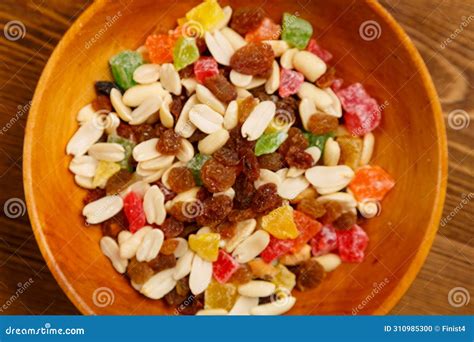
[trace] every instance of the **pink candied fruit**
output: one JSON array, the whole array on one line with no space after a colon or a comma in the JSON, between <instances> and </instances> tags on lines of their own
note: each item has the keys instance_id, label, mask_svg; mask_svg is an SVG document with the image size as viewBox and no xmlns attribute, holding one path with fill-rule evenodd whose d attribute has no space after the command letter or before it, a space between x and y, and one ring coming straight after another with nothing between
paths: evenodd
<instances>
[{"instance_id":1,"label":"pink candied fruit","mask_svg":"<svg viewBox=\"0 0 474 342\"><path fill-rule=\"evenodd\" d=\"M343 108L345 111L344 118L347 129L354 135L360 136L369 133L379 126L382 116L380 107L375 99L368 94L362 84L356 83L337 91L336 93L340 100Z\"/></svg>"},{"instance_id":2,"label":"pink candied fruit","mask_svg":"<svg viewBox=\"0 0 474 342\"><path fill-rule=\"evenodd\" d=\"M312 248L312 253L314 256L318 256L326 254L336 249L338 245L337 235L336 231L334 227L330 225L324 225L318 233L310 240L310 244Z\"/></svg>"},{"instance_id":3,"label":"pink candied fruit","mask_svg":"<svg viewBox=\"0 0 474 342\"><path fill-rule=\"evenodd\" d=\"M142 198L134 192L130 192L124 199L124 203L123 210L129 224L129 231L134 233L144 226L145 226L146 222L145 211L144 213Z\"/></svg>"},{"instance_id":4,"label":"pink candied fruit","mask_svg":"<svg viewBox=\"0 0 474 342\"><path fill-rule=\"evenodd\" d=\"M219 250L218 258L213 264L213 275L216 280L220 283L226 283L232 276L241 265L229 254L223 250Z\"/></svg>"},{"instance_id":5,"label":"pink candied fruit","mask_svg":"<svg viewBox=\"0 0 474 342\"><path fill-rule=\"evenodd\" d=\"M287 97L297 93L304 81L304 76L302 73L292 70L281 68L280 77L279 95L282 97Z\"/></svg>"},{"instance_id":6,"label":"pink candied fruit","mask_svg":"<svg viewBox=\"0 0 474 342\"><path fill-rule=\"evenodd\" d=\"M219 74L218 65L216 61L213 57L202 57L197 61L195 62L194 67L194 73L196 78L198 82L202 84L206 78L214 76L218 74Z\"/></svg>"},{"instance_id":7,"label":"pink candied fruit","mask_svg":"<svg viewBox=\"0 0 474 342\"><path fill-rule=\"evenodd\" d=\"M339 255L342 261L347 262L363 262L365 255L365 250L367 247L369 239L365 231L361 227L356 224L354 224L350 229L346 230L337 230L337 239Z\"/></svg>"},{"instance_id":8,"label":"pink candied fruit","mask_svg":"<svg viewBox=\"0 0 474 342\"><path fill-rule=\"evenodd\" d=\"M333 55L328 51L319 46L315 39L311 39L307 47L307 51L308 51L314 54L320 58L325 62L327 63L329 61L333 58Z\"/></svg>"},{"instance_id":9,"label":"pink candied fruit","mask_svg":"<svg viewBox=\"0 0 474 342\"><path fill-rule=\"evenodd\" d=\"M270 236L270 242L260 255L260 256L266 263L270 263L274 260L289 252L294 245L294 240L286 240L280 239Z\"/></svg>"}]
</instances>

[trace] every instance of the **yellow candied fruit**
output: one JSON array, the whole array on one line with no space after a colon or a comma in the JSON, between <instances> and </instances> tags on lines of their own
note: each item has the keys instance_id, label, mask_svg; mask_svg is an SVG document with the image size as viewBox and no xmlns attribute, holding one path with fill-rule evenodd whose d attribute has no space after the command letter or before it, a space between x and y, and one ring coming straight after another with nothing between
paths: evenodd
<instances>
[{"instance_id":1,"label":"yellow candied fruit","mask_svg":"<svg viewBox=\"0 0 474 342\"><path fill-rule=\"evenodd\" d=\"M231 283L221 284L213 280L208 287L205 292L205 309L224 309L230 311L234 305L237 299L238 294L237 291L237 287Z\"/></svg>"},{"instance_id":2,"label":"yellow candied fruit","mask_svg":"<svg viewBox=\"0 0 474 342\"><path fill-rule=\"evenodd\" d=\"M197 22L202 25L203 30L206 31L212 30L220 21L224 19L225 15L217 0L205 0L204 2L197 6L192 9L186 13L186 19L189 21L193 21Z\"/></svg>"},{"instance_id":3,"label":"yellow candied fruit","mask_svg":"<svg viewBox=\"0 0 474 342\"><path fill-rule=\"evenodd\" d=\"M202 234L193 234L189 236L189 247L203 259L212 262L218 260L218 252L219 248L220 234L216 233L204 233Z\"/></svg>"},{"instance_id":4,"label":"yellow candied fruit","mask_svg":"<svg viewBox=\"0 0 474 342\"><path fill-rule=\"evenodd\" d=\"M120 165L114 162L104 161L100 161L96 170L96 173L93 179L92 185L93 187L97 187L104 188L109 178L111 177L121 169Z\"/></svg>"},{"instance_id":5,"label":"yellow candied fruit","mask_svg":"<svg viewBox=\"0 0 474 342\"><path fill-rule=\"evenodd\" d=\"M295 274L288 270L289 269L284 266L285 265L279 264L275 266L278 271L276 275L271 279L271 282L275 284L277 288L284 288L291 292L295 286L296 284L296 278Z\"/></svg>"},{"instance_id":6,"label":"yellow candied fruit","mask_svg":"<svg viewBox=\"0 0 474 342\"><path fill-rule=\"evenodd\" d=\"M290 205L285 205L276 209L275 209L268 214L262 217L261 223L261 227L273 236L279 239L295 239L299 234L299 232L294 221L293 216L293 209Z\"/></svg>"}]
</instances>

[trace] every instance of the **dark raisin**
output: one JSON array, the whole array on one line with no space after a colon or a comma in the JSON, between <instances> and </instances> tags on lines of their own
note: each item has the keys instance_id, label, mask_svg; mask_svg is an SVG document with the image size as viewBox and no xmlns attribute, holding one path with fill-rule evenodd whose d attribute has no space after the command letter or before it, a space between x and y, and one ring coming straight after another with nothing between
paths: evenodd
<instances>
[{"instance_id":1,"label":"dark raisin","mask_svg":"<svg viewBox=\"0 0 474 342\"><path fill-rule=\"evenodd\" d=\"M300 169L306 169L310 168L313 164L313 159L311 155L306 152L302 149L296 146L291 146L288 151L286 155L285 159L287 163L290 167L294 167Z\"/></svg>"},{"instance_id":2,"label":"dark raisin","mask_svg":"<svg viewBox=\"0 0 474 342\"><path fill-rule=\"evenodd\" d=\"M242 159L242 172L246 175L249 180L254 181L258 179L260 174L260 169L257 158L254 153L253 150L247 149L241 149L239 152L240 156Z\"/></svg>"},{"instance_id":3,"label":"dark raisin","mask_svg":"<svg viewBox=\"0 0 474 342\"><path fill-rule=\"evenodd\" d=\"M315 83L319 88L326 88L330 87L336 78L336 71L335 67L329 67L326 71Z\"/></svg>"},{"instance_id":4,"label":"dark raisin","mask_svg":"<svg viewBox=\"0 0 474 342\"><path fill-rule=\"evenodd\" d=\"M133 127L130 125L121 121L119 125L116 130L117 134L118 135L126 139L133 141L135 141L135 136Z\"/></svg>"},{"instance_id":5,"label":"dark raisin","mask_svg":"<svg viewBox=\"0 0 474 342\"><path fill-rule=\"evenodd\" d=\"M210 192L204 187L200 187L200 188L197 193L196 198L198 200L202 202L203 202L207 199L213 196L214 195Z\"/></svg>"},{"instance_id":6,"label":"dark raisin","mask_svg":"<svg viewBox=\"0 0 474 342\"><path fill-rule=\"evenodd\" d=\"M84 199L83 200L84 205L86 205L99 199L106 196L106 193L104 189L98 189L100 188L96 189L88 190L86 195Z\"/></svg>"},{"instance_id":7,"label":"dark raisin","mask_svg":"<svg viewBox=\"0 0 474 342\"><path fill-rule=\"evenodd\" d=\"M126 189L133 177L133 174L129 172L126 170L120 170L120 171L116 173L111 177L108 180L106 186L106 191L107 195L111 195L120 193L121 192Z\"/></svg>"},{"instance_id":8,"label":"dark raisin","mask_svg":"<svg viewBox=\"0 0 474 342\"><path fill-rule=\"evenodd\" d=\"M338 127L339 122L337 118L333 116L322 113L317 113L312 115L309 119L308 124L308 130L312 133L316 135L320 135L329 133L335 131Z\"/></svg>"},{"instance_id":9,"label":"dark raisin","mask_svg":"<svg viewBox=\"0 0 474 342\"><path fill-rule=\"evenodd\" d=\"M201 170L201 178L204 185L209 191L215 193L224 191L231 187L234 183L236 178L236 174L234 169L226 166L211 158L205 162Z\"/></svg>"},{"instance_id":10,"label":"dark raisin","mask_svg":"<svg viewBox=\"0 0 474 342\"><path fill-rule=\"evenodd\" d=\"M297 210L302 212L310 216L315 219L319 219L325 215L326 211L324 204L316 200L316 198L303 198L297 205Z\"/></svg>"},{"instance_id":11,"label":"dark raisin","mask_svg":"<svg viewBox=\"0 0 474 342\"><path fill-rule=\"evenodd\" d=\"M107 95L98 95L92 102L92 106L94 110L94 111L98 112L99 111L108 113L113 111L112 105L110 99Z\"/></svg>"},{"instance_id":12,"label":"dark raisin","mask_svg":"<svg viewBox=\"0 0 474 342\"><path fill-rule=\"evenodd\" d=\"M279 153L273 152L275 153L266 154L262 155L257 158L258 160L259 165L261 169L267 169L275 172L285 167L284 161L283 160L283 156Z\"/></svg>"},{"instance_id":13,"label":"dark raisin","mask_svg":"<svg viewBox=\"0 0 474 342\"><path fill-rule=\"evenodd\" d=\"M128 223L123 211L120 211L120 212L111 218L105 221L101 224L101 229L103 237L104 236L109 236L115 239L116 239L118 235L122 230L126 230L128 227Z\"/></svg>"},{"instance_id":14,"label":"dark raisin","mask_svg":"<svg viewBox=\"0 0 474 342\"><path fill-rule=\"evenodd\" d=\"M183 232L184 228L184 224L173 217L169 217L165 219L165 220L160 227L160 228L163 232L166 239L173 238L178 236Z\"/></svg>"},{"instance_id":15,"label":"dark raisin","mask_svg":"<svg viewBox=\"0 0 474 342\"><path fill-rule=\"evenodd\" d=\"M283 200L277 193L277 186L273 183L268 183L259 187L255 193L253 199L252 204L252 208L257 212L262 215L266 215L273 210L279 207L283 204Z\"/></svg>"},{"instance_id":16,"label":"dark raisin","mask_svg":"<svg viewBox=\"0 0 474 342\"><path fill-rule=\"evenodd\" d=\"M155 129L152 125L146 124L140 124L142 125L133 126L134 138L135 139L136 143L140 143L156 137L156 133Z\"/></svg>"},{"instance_id":17,"label":"dark raisin","mask_svg":"<svg viewBox=\"0 0 474 342\"><path fill-rule=\"evenodd\" d=\"M173 116L177 119L179 116L187 100L186 96L182 95L178 96L173 95L173 99L171 104L170 105L170 111Z\"/></svg>"},{"instance_id":18,"label":"dark raisin","mask_svg":"<svg viewBox=\"0 0 474 342\"><path fill-rule=\"evenodd\" d=\"M156 147L157 151L162 154L169 155L175 155L180 150L182 143L181 136L172 129L166 129L160 137L157 143Z\"/></svg>"},{"instance_id":19,"label":"dark raisin","mask_svg":"<svg viewBox=\"0 0 474 342\"><path fill-rule=\"evenodd\" d=\"M206 137L207 135L207 134L199 130L196 130L192 135L192 136L187 139L191 144L196 143L200 141Z\"/></svg>"},{"instance_id":20,"label":"dark raisin","mask_svg":"<svg viewBox=\"0 0 474 342\"><path fill-rule=\"evenodd\" d=\"M213 227L213 231L220 234L220 235L222 239L229 239L233 237L235 235L236 231L236 224L228 221L225 221L220 223Z\"/></svg>"},{"instance_id":21,"label":"dark raisin","mask_svg":"<svg viewBox=\"0 0 474 342\"><path fill-rule=\"evenodd\" d=\"M190 78L194 76L194 64L191 64L187 66L179 71L179 75L181 79L188 78Z\"/></svg>"},{"instance_id":22,"label":"dark raisin","mask_svg":"<svg viewBox=\"0 0 474 342\"><path fill-rule=\"evenodd\" d=\"M279 148L278 151L280 153L285 157L287 153L291 146L295 146L300 148L301 149L305 150L309 145L308 141L307 140L300 129L295 127L291 127L288 132L288 136L287 138Z\"/></svg>"},{"instance_id":23,"label":"dark raisin","mask_svg":"<svg viewBox=\"0 0 474 342\"><path fill-rule=\"evenodd\" d=\"M313 259L310 259L297 266L295 269L296 279L296 287L301 291L303 291L315 288L320 284L326 275L324 269L320 263Z\"/></svg>"},{"instance_id":24,"label":"dark raisin","mask_svg":"<svg viewBox=\"0 0 474 342\"><path fill-rule=\"evenodd\" d=\"M258 28L262 22L266 15L264 10L260 7L246 7L236 9L232 17L232 20L230 25L232 29L233 29L240 34L243 35Z\"/></svg>"},{"instance_id":25,"label":"dark raisin","mask_svg":"<svg viewBox=\"0 0 474 342\"><path fill-rule=\"evenodd\" d=\"M180 237L187 239L189 235L194 233L198 231L200 228L199 226L195 225L187 225L179 236Z\"/></svg>"},{"instance_id":26,"label":"dark raisin","mask_svg":"<svg viewBox=\"0 0 474 342\"><path fill-rule=\"evenodd\" d=\"M226 166L236 166L240 163L241 159L237 151L229 147L225 146L216 151L213 155L214 159Z\"/></svg>"},{"instance_id":27,"label":"dark raisin","mask_svg":"<svg viewBox=\"0 0 474 342\"><path fill-rule=\"evenodd\" d=\"M238 210L240 209L235 209L230 212L228 216L228 220L231 222L239 222L254 218L258 215L257 214L252 208L247 208L249 209Z\"/></svg>"},{"instance_id":28,"label":"dark raisin","mask_svg":"<svg viewBox=\"0 0 474 342\"><path fill-rule=\"evenodd\" d=\"M255 189L253 181L250 181L244 174L240 174L237 178L233 188L235 192L234 203L234 207L237 209L247 209L251 207L253 197L256 190Z\"/></svg>"},{"instance_id":29,"label":"dark raisin","mask_svg":"<svg viewBox=\"0 0 474 342\"><path fill-rule=\"evenodd\" d=\"M266 78L270 76L273 67L274 55L273 51L270 45L262 42L251 42L236 51L231 58L230 65L234 70L243 74L256 76Z\"/></svg>"},{"instance_id":30,"label":"dark raisin","mask_svg":"<svg viewBox=\"0 0 474 342\"><path fill-rule=\"evenodd\" d=\"M195 315L196 313L204 308L204 295L202 294L195 296L191 293L180 305L176 307L176 311L178 314L187 315Z\"/></svg>"},{"instance_id":31,"label":"dark raisin","mask_svg":"<svg viewBox=\"0 0 474 342\"><path fill-rule=\"evenodd\" d=\"M105 95L109 96L112 89L114 88L118 90L119 90L118 86L114 83L109 81L96 81L94 86L96 91L97 95Z\"/></svg>"},{"instance_id":32,"label":"dark raisin","mask_svg":"<svg viewBox=\"0 0 474 342\"><path fill-rule=\"evenodd\" d=\"M355 213L351 212L348 212L344 213L332 223L335 228L340 229L350 229L357 221L357 216Z\"/></svg>"},{"instance_id":33,"label":"dark raisin","mask_svg":"<svg viewBox=\"0 0 474 342\"><path fill-rule=\"evenodd\" d=\"M145 262L138 262L134 256L130 261L127 267L126 271L128 276L134 283L138 284L142 284L144 283L152 276L154 272L152 268Z\"/></svg>"},{"instance_id":34,"label":"dark raisin","mask_svg":"<svg viewBox=\"0 0 474 342\"><path fill-rule=\"evenodd\" d=\"M323 217L322 215L321 221L325 224L330 224L339 218L342 214L342 207L340 203L334 201L330 201L325 203L324 206L326 212L325 213Z\"/></svg>"},{"instance_id":35,"label":"dark raisin","mask_svg":"<svg viewBox=\"0 0 474 342\"><path fill-rule=\"evenodd\" d=\"M209 77L204 80L204 85L221 101L227 103L237 98L237 92L234 86L221 74L219 74Z\"/></svg>"},{"instance_id":36,"label":"dark raisin","mask_svg":"<svg viewBox=\"0 0 474 342\"><path fill-rule=\"evenodd\" d=\"M168 255L158 254L155 258L148 262L149 268L150 266L153 270L153 271L158 273L158 272L174 267L176 264L176 259L174 255Z\"/></svg>"},{"instance_id":37,"label":"dark raisin","mask_svg":"<svg viewBox=\"0 0 474 342\"><path fill-rule=\"evenodd\" d=\"M159 187L164 196L165 200L165 202L172 200L177 194L171 190L166 187L161 181L157 181L155 184Z\"/></svg>"},{"instance_id":38,"label":"dark raisin","mask_svg":"<svg viewBox=\"0 0 474 342\"><path fill-rule=\"evenodd\" d=\"M247 264L242 264L235 272L231 277L229 281L231 283L236 284L238 285L247 283L252 280L253 276L252 272L249 265Z\"/></svg>"},{"instance_id":39,"label":"dark raisin","mask_svg":"<svg viewBox=\"0 0 474 342\"><path fill-rule=\"evenodd\" d=\"M194 203L192 202L178 202L173 205L169 211L169 213L172 217L181 222L192 222L196 219L196 214L194 210Z\"/></svg>"},{"instance_id":40,"label":"dark raisin","mask_svg":"<svg viewBox=\"0 0 474 342\"><path fill-rule=\"evenodd\" d=\"M170 187L173 192L180 193L188 190L196 186L192 171L186 167L175 167L170 170L168 177L168 182Z\"/></svg>"},{"instance_id":41,"label":"dark raisin","mask_svg":"<svg viewBox=\"0 0 474 342\"><path fill-rule=\"evenodd\" d=\"M223 195L219 195L206 199L202 204L202 213L195 220L202 226L214 226L221 222L225 219L232 209L233 204L232 200L229 196Z\"/></svg>"}]
</instances>

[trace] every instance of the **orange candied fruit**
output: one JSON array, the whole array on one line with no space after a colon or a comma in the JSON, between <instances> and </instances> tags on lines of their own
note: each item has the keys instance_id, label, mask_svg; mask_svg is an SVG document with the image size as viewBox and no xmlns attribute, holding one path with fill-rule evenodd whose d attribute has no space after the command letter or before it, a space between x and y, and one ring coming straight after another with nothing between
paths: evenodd
<instances>
[{"instance_id":1,"label":"orange candied fruit","mask_svg":"<svg viewBox=\"0 0 474 342\"><path fill-rule=\"evenodd\" d=\"M299 211L295 210L293 213L294 221L299 232L298 237L294 240L294 244L291 249L291 252L295 253L299 251L303 246L321 230L322 225L320 223L309 216Z\"/></svg>"},{"instance_id":2,"label":"orange candied fruit","mask_svg":"<svg viewBox=\"0 0 474 342\"><path fill-rule=\"evenodd\" d=\"M158 64L169 63L173 61L173 50L175 43L177 39L176 35L160 34L153 34L148 36L146 40L145 45L148 51L149 57L152 63Z\"/></svg>"},{"instance_id":3,"label":"orange candied fruit","mask_svg":"<svg viewBox=\"0 0 474 342\"><path fill-rule=\"evenodd\" d=\"M373 200L381 201L385 196L395 185L395 181L385 170L378 166L372 166L368 165L358 169L355 174L354 178L349 185L350 190L358 201Z\"/></svg>"},{"instance_id":4,"label":"orange candied fruit","mask_svg":"<svg viewBox=\"0 0 474 342\"><path fill-rule=\"evenodd\" d=\"M258 28L246 34L245 39L250 42L256 42L266 40L278 40L281 34L281 26L275 23L269 18L265 18L262 22Z\"/></svg>"}]
</instances>

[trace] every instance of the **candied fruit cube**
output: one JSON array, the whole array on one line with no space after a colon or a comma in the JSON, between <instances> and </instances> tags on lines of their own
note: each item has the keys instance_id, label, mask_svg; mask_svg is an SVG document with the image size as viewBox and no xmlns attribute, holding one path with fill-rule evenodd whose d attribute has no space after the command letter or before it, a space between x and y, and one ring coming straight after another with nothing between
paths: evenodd
<instances>
[{"instance_id":1,"label":"candied fruit cube","mask_svg":"<svg viewBox=\"0 0 474 342\"><path fill-rule=\"evenodd\" d=\"M379 166L372 166L368 165L363 167L362 167L357 170L353 179L349 185L349 188L355 197L359 202L363 201L372 200L381 201L385 196L395 185L395 180L383 169Z\"/></svg>"},{"instance_id":2,"label":"candied fruit cube","mask_svg":"<svg viewBox=\"0 0 474 342\"><path fill-rule=\"evenodd\" d=\"M95 175L93 179L92 186L95 187L105 188L106 185L108 180L115 174L121 170L120 165L114 162L104 161L100 161L96 170L96 171Z\"/></svg>"},{"instance_id":3,"label":"candied fruit cube","mask_svg":"<svg viewBox=\"0 0 474 342\"><path fill-rule=\"evenodd\" d=\"M206 0L186 13L186 18L188 22L192 21L200 24L203 31L208 31L213 29L220 21L224 19L225 15L217 0Z\"/></svg>"},{"instance_id":4,"label":"candied fruit cube","mask_svg":"<svg viewBox=\"0 0 474 342\"><path fill-rule=\"evenodd\" d=\"M283 288L289 290L287 291L292 291L296 284L296 278L295 274L291 272L288 268L281 264L277 264L276 267L278 271L278 273L272 278L271 282L275 284L277 288Z\"/></svg>"},{"instance_id":5,"label":"candied fruit cube","mask_svg":"<svg viewBox=\"0 0 474 342\"><path fill-rule=\"evenodd\" d=\"M275 23L269 18L264 18L259 27L252 31L247 33L244 40L251 42L256 42L266 40L278 40L280 36L281 32L281 26Z\"/></svg>"},{"instance_id":6,"label":"candied fruit cube","mask_svg":"<svg viewBox=\"0 0 474 342\"><path fill-rule=\"evenodd\" d=\"M365 231L361 227L356 224L354 224L351 229L341 230L337 230L337 237L338 251L342 261L349 262L363 262L365 255L365 250L367 247L369 239Z\"/></svg>"},{"instance_id":7,"label":"candied fruit cube","mask_svg":"<svg viewBox=\"0 0 474 342\"><path fill-rule=\"evenodd\" d=\"M310 52L314 54L320 58L325 62L329 62L333 57L333 55L328 51L319 46L315 39L310 39L307 49Z\"/></svg>"},{"instance_id":8,"label":"candied fruit cube","mask_svg":"<svg viewBox=\"0 0 474 342\"><path fill-rule=\"evenodd\" d=\"M204 295L205 303L205 309L224 309L230 311L234 305L238 297L237 288L234 284L230 283L222 284L218 282L213 281L209 285L206 290Z\"/></svg>"},{"instance_id":9,"label":"candied fruit cube","mask_svg":"<svg viewBox=\"0 0 474 342\"><path fill-rule=\"evenodd\" d=\"M143 200L139 195L132 191L123 199L124 204L123 209L126 217L129 224L129 228L128 228L130 232L134 233L144 226L145 226L146 222L146 218L145 213L143 207Z\"/></svg>"},{"instance_id":10,"label":"candied fruit cube","mask_svg":"<svg viewBox=\"0 0 474 342\"><path fill-rule=\"evenodd\" d=\"M311 24L307 21L303 19L289 13L284 13L283 17L282 32L282 39L286 41L289 45L295 47L299 49L305 49L308 44L311 37L313 33L313 29Z\"/></svg>"},{"instance_id":11,"label":"candied fruit cube","mask_svg":"<svg viewBox=\"0 0 474 342\"><path fill-rule=\"evenodd\" d=\"M317 221L313 219L309 216L299 211L295 210L294 213L294 220L300 235L293 241L293 245L290 252L294 253L298 252L303 246L321 230L322 225Z\"/></svg>"},{"instance_id":12,"label":"candied fruit cube","mask_svg":"<svg viewBox=\"0 0 474 342\"><path fill-rule=\"evenodd\" d=\"M216 61L213 57L204 56L204 57L199 58L194 65L194 72L196 79L199 83L203 84L206 78L214 76L219 74L218 65Z\"/></svg>"},{"instance_id":13,"label":"candied fruit cube","mask_svg":"<svg viewBox=\"0 0 474 342\"><path fill-rule=\"evenodd\" d=\"M139 66L143 64L143 60L141 54L133 51L123 51L118 54L114 55L109 61L109 66L110 64L112 74L114 78L115 82L121 89L125 90L135 85L136 83L133 79L133 73Z\"/></svg>"},{"instance_id":14,"label":"candied fruit cube","mask_svg":"<svg viewBox=\"0 0 474 342\"><path fill-rule=\"evenodd\" d=\"M324 225L318 233L310 240L310 244L312 247L312 252L314 256L318 256L326 254L332 251L337 248L337 234L335 229L330 225Z\"/></svg>"},{"instance_id":15,"label":"candied fruit cube","mask_svg":"<svg viewBox=\"0 0 474 342\"><path fill-rule=\"evenodd\" d=\"M297 93L301 86L304 82L304 75L297 71L281 68L280 74L280 78L279 95L284 98Z\"/></svg>"},{"instance_id":16,"label":"candied fruit cube","mask_svg":"<svg viewBox=\"0 0 474 342\"><path fill-rule=\"evenodd\" d=\"M151 63L158 64L168 63L173 61L173 50L177 37L172 35L164 34L153 34L148 36L146 40L145 45L148 51Z\"/></svg>"},{"instance_id":17,"label":"candied fruit cube","mask_svg":"<svg viewBox=\"0 0 474 342\"><path fill-rule=\"evenodd\" d=\"M261 227L273 236L279 239L294 239L299 236L299 232L294 221L293 214L293 208L288 205L284 205L272 211L268 214L262 217L261 222Z\"/></svg>"},{"instance_id":18,"label":"candied fruit cube","mask_svg":"<svg viewBox=\"0 0 474 342\"><path fill-rule=\"evenodd\" d=\"M270 242L260 255L263 261L270 263L276 259L289 252L293 246L293 240L286 240L278 239L270 235Z\"/></svg>"},{"instance_id":19,"label":"candied fruit cube","mask_svg":"<svg viewBox=\"0 0 474 342\"><path fill-rule=\"evenodd\" d=\"M227 283L232 276L241 265L229 254L221 249L219 252L218 258L213 264L213 275L216 280L220 283Z\"/></svg>"},{"instance_id":20,"label":"candied fruit cube","mask_svg":"<svg viewBox=\"0 0 474 342\"><path fill-rule=\"evenodd\" d=\"M202 259L213 262L217 260L218 258L220 234L216 233L204 233L200 234L193 234L189 236L189 245L190 249L197 253Z\"/></svg>"},{"instance_id":21,"label":"candied fruit cube","mask_svg":"<svg viewBox=\"0 0 474 342\"><path fill-rule=\"evenodd\" d=\"M200 54L198 48L196 44L196 40L193 38L180 37L176 42L173 52L174 66L179 71L187 66L192 64L199 59Z\"/></svg>"}]
</instances>

